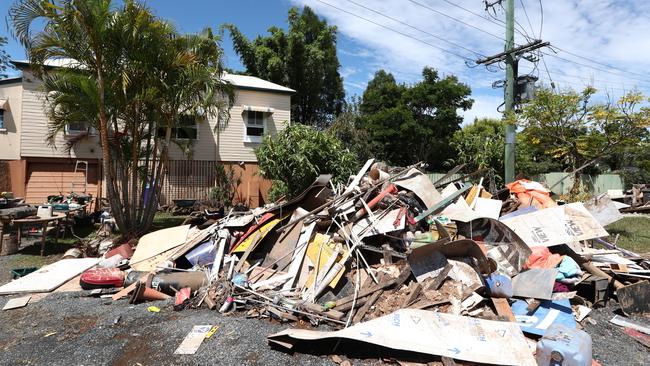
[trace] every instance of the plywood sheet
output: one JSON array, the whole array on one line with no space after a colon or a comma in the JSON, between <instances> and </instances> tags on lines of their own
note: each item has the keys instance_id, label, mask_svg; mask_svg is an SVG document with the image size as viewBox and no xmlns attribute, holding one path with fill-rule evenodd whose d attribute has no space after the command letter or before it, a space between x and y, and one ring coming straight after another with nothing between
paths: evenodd
<instances>
[{"instance_id":1,"label":"plywood sheet","mask_svg":"<svg viewBox=\"0 0 650 366\"><path fill-rule=\"evenodd\" d=\"M130 260L131 267L140 271L151 271L164 257L165 253L185 243L187 239L190 225L183 225L156 231L145 235L141 237L135 250L133 255Z\"/></svg>"},{"instance_id":2,"label":"plywood sheet","mask_svg":"<svg viewBox=\"0 0 650 366\"><path fill-rule=\"evenodd\" d=\"M0 294L39 292L50 292L52 291L89 268L94 266L99 262L98 258L76 258L74 259L64 259L49 265L45 266L30 274L8 283L0 287Z\"/></svg>"},{"instance_id":3,"label":"plywood sheet","mask_svg":"<svg viewBox=\"0 0 650 366\"><path fill-rule=\"evenodd\" d=\"M269 336L269 341L289 348L299 340L309 340L314 341L332 338L344 338L373 344L397 350L403 350L447 357L459 360L499 365L533 366L537 364L517 323L492 321L469 317L412 309L402 309L393 313L337 331L326 332L298 329L289 329Z\"/></svg>"}]
</instances>

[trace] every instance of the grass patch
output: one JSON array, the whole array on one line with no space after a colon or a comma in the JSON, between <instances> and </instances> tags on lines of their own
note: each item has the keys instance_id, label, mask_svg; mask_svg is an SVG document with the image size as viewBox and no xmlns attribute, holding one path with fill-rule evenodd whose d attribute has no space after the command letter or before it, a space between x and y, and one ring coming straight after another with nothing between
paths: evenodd
<instances>
[{"instance_id":1,"label":"grass patch","mask_svg":"<svg viewBox=\"0 0 650 366\"><path fill-rule=\"evenodd\" d=\"M620 220L607 226L606 229L610 235L609 242L613 242L617 234L619 235L617 245L621 247L635 252L641 254L650 252L650 216L642 215L636 216L627 216Z\"/></svg>"},{"instance_id":2,"label":"grass patch","mask_svg":"<svg viewBox=\"0 0 650 366\"><path fill-rule=\"evenodd\" d=\"M151 232L167 228L181 225L188 216L175 216L170 213L164 212L160 212L155 215L151 228L147 232Z\"/></svg>"}]
</instances>

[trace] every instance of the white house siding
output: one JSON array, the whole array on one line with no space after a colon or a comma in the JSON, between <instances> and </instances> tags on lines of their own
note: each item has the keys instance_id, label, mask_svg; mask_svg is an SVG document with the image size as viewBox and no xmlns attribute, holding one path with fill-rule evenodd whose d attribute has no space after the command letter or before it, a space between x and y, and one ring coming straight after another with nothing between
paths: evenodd
<instances>
[{"instance_id":1,"label":"white house siding","mask_svg":"<svg viewBox=\"0 0 650 366\"><path fill-rule=\"evenodd\" d=\"M4 114L4 130L0 132L0 160L16 160L20 159L20 152L21 112L22 107L21 102L21 92L22 88L20 80L7 84L0 85L0 99L7 99L7 104Z\"/></svg>"},{"instance_id":2,"label":"white house siding","mask_svg":"<svg viewBox=\"0 0 650 366\"><path fill-rule=\"evenodd\" d=\"M245 126L243 115L243 106L269 107L274 109L274 113L269 115L266 121L265 134L274 134L284 129L289 122L290 118L290 94L273 93L254 90L240 90L236 91L235 102L230 114L230 119L228 123L215 138L217 138L218 153L217 158L218 161L240 162L257 162L254 151L259 144L255 143L244 142Z\"/></svg>"},{"instance_id":3,"label":"white house siding","mask_svg":"<svg viewBox=\"0 0 650 366\"><path fill-rule=\"evenodd\" d=\"M66 138L63 133L59 133L56 138L54 146L50 146L46 140L46 136L48 129L48 119L46 115L46 108L44 104L44 95L40 88L41 82L29 72L23 70L22 113L21 144L21 156L26 157L78 158L85 159L100 158L101 152L98 136L91 136L81 141L71 150L69 154L64 151L65 149Z\"/></svg>"},{"instance_id":4,"label":"white house siding","mask_svg":"<svg viewBox=\"0 0 650 366\"><path fill-rule=\"evenodd\" d=\"M290 118L290 94L238 89L235 93L235 102L230 114L230 119L218 134L213 132L217 124L216 118L211 118L207 121L199 122L198 127L198 140L192 144L190 159L195 160L204 160L234 162L257 162L254 151L258 143L244 142L245 126L243 114L243 106L269 107L274 109L274 113L267 118L265 132L273 134L284 129ZM182 160L188 157L173 143L170 149L170 156L172 160Z\"/></svg>"}]
</instances>

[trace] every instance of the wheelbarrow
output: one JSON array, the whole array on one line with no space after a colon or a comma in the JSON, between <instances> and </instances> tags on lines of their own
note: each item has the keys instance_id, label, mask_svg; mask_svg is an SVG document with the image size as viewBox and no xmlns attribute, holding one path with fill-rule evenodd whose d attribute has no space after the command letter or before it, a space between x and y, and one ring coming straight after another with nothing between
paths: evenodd
<instances>
[{"instance_id":1,"label":"wheelbarrow","mask_svg":"<svg viewBox=\"0 0 650 366\"><path fill-rule=\"evenodd\" d=\"M193 208L197 201L196 199L175 199L171 201L173 201L175 206L172 211L173 216L174 215L189 215L193 210Z\"/></svg>"}]
</instances>

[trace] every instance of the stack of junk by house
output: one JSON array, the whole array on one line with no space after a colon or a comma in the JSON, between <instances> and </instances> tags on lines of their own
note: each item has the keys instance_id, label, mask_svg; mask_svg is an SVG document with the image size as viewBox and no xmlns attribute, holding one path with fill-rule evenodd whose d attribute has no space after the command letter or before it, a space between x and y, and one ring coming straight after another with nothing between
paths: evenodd
<instances>
[{"instance_id":1,"label":"stack of junk by house","mask_svg":"<svg viewBox=\"0 0 650 366\"><path fill-rule=\"evenodd\" d=\"M131 243L100 242L102 258L64 259L47 267L67 272L67 280L79 281L83 289L123 304L161 300L175 310L203 308L230 314L297 324L267 338L275 349L335 351L343 343L370 344L396 360L455 364L538 365L592 365L591 337L581 329L592 307L616 299L625 315L650 312L650 261L603 239L609 236L603 227L620 219L619 205L603 195L584 203L561 204L551 198L549 190L539 183L520 179L491 194L480 184L466 184L451 180L452 172L434 183L415 166L395 168L370 160L344 185L334 185L325 174L293 200L241 212L229 211L221 218L196 225L184 225L152 232ZM23 292L38 271L0 287L0 294ZM615 318L618 324L648 333L648 329L620 315ZM637 331L640 342L648 336Z\"/></svg>"}]
</instances>

